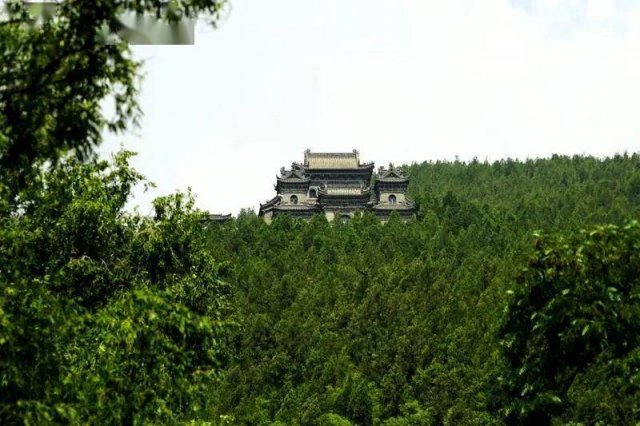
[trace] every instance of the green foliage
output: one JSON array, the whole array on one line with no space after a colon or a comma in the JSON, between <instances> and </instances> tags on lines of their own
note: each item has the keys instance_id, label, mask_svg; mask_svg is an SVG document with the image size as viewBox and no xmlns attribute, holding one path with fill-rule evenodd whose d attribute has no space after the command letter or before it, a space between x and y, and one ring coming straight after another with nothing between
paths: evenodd
<instances>
[{"instance_id":1,"label":"green foliage","mask_svg":"<svg viewBox=\"0 0 640 426\"><path fill-rule=\"evenodd\" d=\"M537 235L536 250L522 276L501 331L509 368L503 378L507 419L513 423L549 423L554 416L565 422L585 422L589 424L633 424L640 421L640 245L640 225L634 221L623 227L611 225L594 227L571 236L554 238Z\"/></svg>"},{"instance_id":2,"label":"green foliage","mask_svg":"<svg viewBox=\"0 0 640 426\"><path fill-rule=\"evenodd\" d=\"M29 3L13 0L4 3L0 18L0 199L0 424L101 423L150 423L165 424L214 420L210 396L226 361L225 340L228 314L227 287L219 280L222 264L214 262L206 247L201 221L190 194L180 194L156 200L154 219L124 212L124 207L134 185L145 181L128 166L129 152L116 156L111 164L93 159L93 152L105 130L122 131L138 121L140 113L136 99L140 64L134 61L126 41L115 37L107 42L106 35L120 30L118 17L125 12L150 13L171 23L206 13L214 24L224 1L213 0L161 1L56 1L55 13L32 17Z\"/></svg>"},{"instance_id":3,"label":"green foliage","mask_svg":"<svg viewBox=\"0 0 640 426\"><path fill-rule=\"evenodd\" d=\"M384 226L367 213L345 224L316 217L305 223L281 216L270 227L248 210L226 225L204 229L190 193L157 199L152 218L123 210L133 186L145 180L128 166L129 152L118 155L112 163L93 160L92 153L104 130L123 131L140 118L136 97L140 67L122 39L105 40L109 31L117 32L121 12L151 13L170 22L205 13L215 22L224 0L143 1L137 0L61 1L55 14L33 23L22 1L11 0L0 22L0 284L0 424L175 423L366 425L488 425L502 422L532 424L634 424L640 422L639 263L640 228L636 221L620 227L640 211L640 156L624 154L607 159L556 156L546 160L416 164L404 167L412 176L410 191L419 206L419 220L404 225L396 215ZM529 267L514 280L530 249L531 233L539 228L565 237L538 236ZM112 116L100 107L111 100ZM241 325L231 329L229 317Z\"/></svg>"},{"instance_id":4,"label":"green foliage","mask_svg":"<svg viewBox=\"0 0 640 426\"><path fill-rule=\"evenodd\" d=\"M206 13L214 24L224 0L185 0L167 3L159 0L149 1L135 0L63 1L58 3L55 14L39 16L35 23L28 11L29 3L18 0L4 1L7 13L0 15L0 50L2 57L0 64L0 181L4 183L0 197L12 201L19 189L29 186L33 175L44 162L56 162L72 149L80 158L87 158L100 141L102 130L122 131L138 120L140 113L137 102L139 63L133 60L127 42L116 37L106 42L105 29L115 32L121 28L118 18L123 12L148 13L169 21L176 21ZM104 100L109 100L114 114L104 114Z\"/></svg>"},{"instance_id":5,"label":"green foliage","mask_svg":"<svg viewBox=\"0 0 640 426\"><path fill-rule=\"evenodd\" d=\"M516 278L532 249L532 234L537 228L569 235L583 227L603 222L620 223L639 215L639 205L634 182L640 178L640 157L627 155L601 160L588 157L563 157L523 162L509 160L495 163L427 163L408 167L412 173L411 195L420 202L419 220L404 224L395 219L382 226L373 215L360 215L348 223L329 223L320 215L305 223L281 216L268 225L255 215L245 211L236 221L209 229L210 253L232 265L226 275L233 288L238 309L235 317L242 327L232 334L235 355L215 396L217 413L230 416L239 424L291 424L482 425L502 424L505 419L501 410L518 402L497 385L515 361L503 356L499 337L505 309L521 284ZM631 345L629 354L605 364L586 357L583 361L595 369L589 374L579 374L566 391L574 414L558 413L557 422L599 419L611 423L630 423L628 413L635 407L632 377L638 374ZM622 315L623 303L607 305L607 315ZM583 322L579 307L567 312ZM526 334L525 323L513 327ZM615 417L622 406L627 417ZM632 242L635 233L619 243ZM587 323L578 323L579 335Z\"/></svg>"},{"instance_id":6,"label":"green foliage","mask_svg":"<svg viewBox=\"0 0 640 426\"><path fill-rule=\"evenodd\" d=\"M227 289L219 279L220 267L207 251L199 214L193 207L193 198L187 193L156 200L154 219L124 212L124 206L132 187L143 178L128 166L129 152L117 156L112 164L99 160L83 164L73 160L63 162L53 173L40 173L28 190L22 192L21 210L0 219L0 378L0 423L24 422L38 424L54 422L123 423L170 423L195 419L212 419L210 394L215 387L226 358L224 343L228 312Z\"/></svg>"}]
</instances>

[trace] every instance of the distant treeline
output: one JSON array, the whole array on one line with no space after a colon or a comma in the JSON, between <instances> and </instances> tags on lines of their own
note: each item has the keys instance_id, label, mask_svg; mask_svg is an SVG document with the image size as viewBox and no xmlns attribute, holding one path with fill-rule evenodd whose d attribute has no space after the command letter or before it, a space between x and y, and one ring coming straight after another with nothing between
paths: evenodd
<instances>
[{"instance_id":1,"label":"distant treeline","mask_svg":"<svg viewBox=\"0 0 640 426\"><path fill-rule=\"evenodd\" d=\"M519 424L636 424L640 419L640 229L636 221L640 208L640 156L636 154L603 159L579 156L522 161L421 163L403 167L411 177L410 194L419 206L418 220L404 224L396 217L385 226L368 213L347 223L329 223L320 215L307 222L281 217L268 226L249 210L225 225L211 224L208 230L209 249L214 258L229 265L222 278L231 286L236 308L234 318L239 327L230 332L231 358L215 396L215 412L232 424L408 425Z\"/></svg>"}]
</instances>

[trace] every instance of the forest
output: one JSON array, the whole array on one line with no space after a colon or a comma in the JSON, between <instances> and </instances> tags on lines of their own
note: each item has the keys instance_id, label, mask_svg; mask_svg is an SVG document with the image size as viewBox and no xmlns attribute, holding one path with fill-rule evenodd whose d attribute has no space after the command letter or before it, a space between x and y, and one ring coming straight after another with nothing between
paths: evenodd
<instances>
[{"instance_id":1,"label":"forest","mask_svg":"<svg viewBox=\"0 0 640 426\"><path fill-rule=\"evenodd\" d=\"M321 215L306 223L283 217L268 226L250 211L227 225L210 224L208 243L213 257L230 265L223 278L231 285L236 303L234 317L241 326L231 333L232 358L216 393L216 411L241 424L379 424L390 425L529 424L636 424L640 414L640 376L638 280L640 229L637 221L640 197L640 157L636 154L603 159L580 156L521 161L424 163L405 166L412 179L409 193L419 204L418 220L404 224L396 217L385 225L366 213L348 223L328 223Z\"/></svg>"},{"instance_id":2,"label":"forest","mask_svg":"<svg viewBox=\"0 0 640 426\"><path fill-rule=\"evenodd\" d=\"M604 159L580 155L523 160L414 162L401 167L411 178L409 194L418 206L417 219L404 223L395 215L384 225L368 213L342 224L317 216L306 222L281 216L268 225L249 208L225 224L209 223L191 191L157 197L150 215L126 208L135 188L154 185L130 165L134 153L124 150L105 160L96 153L106 131L121 134L139 122L138 82L142 66L123 39L104 43L105 28L116 32L121 11L147 12L171 22L205 15L215 25L224 2L213 0L184 0L176 3L107 0L94 2L60 2L55 14L35 23L22 1L8 1L0 22L0 266L0 424L12 424L445 425L636 425L640 414L640 153L622 153ZM104 99L112 100L113 114L104 112Z\"/></svg>"}]
</instances>

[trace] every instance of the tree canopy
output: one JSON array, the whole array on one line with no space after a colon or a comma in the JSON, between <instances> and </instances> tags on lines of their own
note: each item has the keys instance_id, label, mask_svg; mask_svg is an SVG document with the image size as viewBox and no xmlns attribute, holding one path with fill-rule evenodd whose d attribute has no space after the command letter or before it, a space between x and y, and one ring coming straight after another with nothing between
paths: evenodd
<instances>
[{"instance_id":1,"label":"tree canopy","mask_svg":"<svg viewBox=\"0 0 640 426\"><path fill-rule=\"evenodd\" d=\"M52 173L43 173L23 196L24 212L0 221L0 364L0 421L5 424L23 422L38 424L53 422L112 423L171 422L211 417L209 395L214 387L225 359L223 330L227 329L228 289L219 279L220 264L214 262L207 250L200 223L202 215L195 211L190 194L179 194L155 200L155 217L149 218L125 212L123 208L132 188L142 177L127 165L129 153L121 153L112 162L92 161L84 164L69 159Z\"/></svg>"},{"instance_id":2,"label":"tree canopy","mask_svg":"<svg viewBox=\"0 0 640 426\"><path fill-rule=\"evenodd\" d=\"M386 424L390 425L529 424L571 423L635 424L639 419L637 384L638 320L637 248L640 241L637 223L628 221L638 216L640 206L636 183L640 176L640 156L621 155L606 159L576 156L524 161L424 163L407 166L412 176L411 194L420 204L418 221L403 223L396 216L385 226L367 213L347 223L328 223L322 216L303 223L283 216L269 225L248 212L229 224L209 228L212 255L232 265L225 277L234 291L240 328L232 334L235 355L216 394L218 412L232 417L239 424Z\"/></svg>"},{"instance_id":3,"label":"tree canopy","mask_svg":"<svg viewBox=\"0 0 640 426\"><path fill-rule=\"evenodd\" d=\"M5 13L0 16L0 49L3 59L0 65L0 178L2 198L13 200L19 190L29 184L33 174L45 163L54 163L71 151L80 158L88 158L100 142L104 129L119 132L136 123L141 113L137 101L141 63L133 59L127 40L113 36L122 26L120 17L124 12L147 13L166 21L173 22L206 14L213 25L217 22L225 0L209 0L153 1L131 0L63 1L58 3L55 13L29 14L29 4L19 0L8 0L5 5ZM105 101L110 101L111 112L105 112Z\"/></svg>"},{"instance_id":4,"label":"tree canopy","mask_svg":"<svg viewBox=\"0 0 640 426\"><path fill-rule=\"evenodd\" d=\"M104 37L118 29L118 17L122 12L153 13L160 19L175 21L205 13L215 22L222 3L218 0L173 1L59 1L54 14L30 15L28 2L8 1L0 19L0 155L0 417L1 424L100 423L173 423L213 419L210 394L218 381L226 359L225 340L229 312L228 287L218 278L223 264L215 262L207 250L201 227L202 214L195 209L191 194L177 194L155 200L153 218L129 212L124 208L134 185L148 183L127 164L132 154L124 151L109 161L97 160L94 153L104 131L121 131L136 123L140 113L136 100L140 64L133 59L126 40ZM104 112L104 102L111 100L114 115Z\"/></svg>"}]
</instances>

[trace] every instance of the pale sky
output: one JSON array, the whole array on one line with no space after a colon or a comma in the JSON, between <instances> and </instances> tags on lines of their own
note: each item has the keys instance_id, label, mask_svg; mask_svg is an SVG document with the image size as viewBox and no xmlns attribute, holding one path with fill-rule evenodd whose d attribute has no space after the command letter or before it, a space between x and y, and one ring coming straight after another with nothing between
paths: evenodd
<instances>
[{"instance_id":1,"label":"pale sky","mask_svg":"<svg viewBox=\"0 0 640 426\"><path fill-rule=\"evenodd\" d=\"M195 46L134 46L136 57L147 60L140 102L145 115L140 129L120 137L108 136L100 152L107 154L121 145L139 153L133 165L159 186L147 194L138 193L134 202L146 214L151 198L192 187L199 207L214 212L237 214L242 207L254 208L275 195L273 185L280 168L302 160L303 151L348 151L359 148L362 160L382 165L445 159L486 159L547 157L554 153L605 155L640 149L640 0L232 0L230 12L217 29L198 28Z\"/></svg>"}]
</instances>

